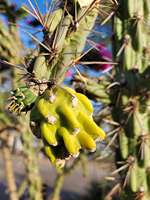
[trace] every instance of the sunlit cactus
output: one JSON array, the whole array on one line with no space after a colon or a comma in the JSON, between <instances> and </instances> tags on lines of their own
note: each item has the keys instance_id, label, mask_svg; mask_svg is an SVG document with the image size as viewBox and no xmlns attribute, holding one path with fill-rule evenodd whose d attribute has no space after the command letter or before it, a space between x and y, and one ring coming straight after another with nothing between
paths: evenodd
<instances>
[{"instance_id":1,"label":"sunlit cactus","mask_svg":"<svg viewBox=\"0 0 150 200\"><path fill-rule=\"evenodd\" d=\"M150 152L150 119L149 108L150 98L149 93L150 89L149 84L150 78L149 55L149 37L150 15L150 0L120 0L111 2L112 6L112 10L110 14L112 16L112 25L113 29L112 44L113 59L116 64L112 67L108 68L103 74L108 74L99 78L90 79L90 77L87 78L87 85L79 83L79 77L75 76L74 85L76 85L77 91L84 89L87 95L98 102L102 102L109 106L112 118L112 120L104 118L101 119L116 127L107 135L112 137L108 146L110 146L114 141L116 137L118 142L118 147L116 151L116 159L117 169L112 174L120 173L122 188L121 199L150 199L149 176ZM108 16L105 21L111 17Z\"/></svg>"},{"instance_id":2,"label":"sunlit cactus","mask_svg":"<svg viewBox=\"0 0 150 200\"><path fill-rule=\"evenodd\" d=\"M80 91L84 91L88 97L98 102L101 102L108 106L111 114L111 120L102 118L103 121L111 123L115 128L108 136L114 134L107 148L117 139L116 160L117 169L111 174L115 175L118 171L121 176L120 182L122 187L121 199L140 199L148 198L150 190L149 184L150 168L150 112L149 108L150 90L149 44L150 6L149 0L117 0L105 2L111 6L111 12L101 24L104 25L112 16L112 58L108 51L103 51L104 44L100 43L91 49L97 49L96 58L93 63L93 68L97 71L104 70L102 75L97 78L83 77L80 73L76 65L80 64L88 66L93 61L88 58L92 53L92 51L83 52L86 44L88 35L92 30L97 18L101 2L96 0L90 1L73 1L61 1L54 6L51 13L44 16L40 13L40 10L36 2L34 7L30 0L28 1L33 11L23 8L36 18L42 26L43 38L42 42L32 35L27 32L38 44L31 54L25 59L25 73L26 87L18 89L20 93L14 91L11 98L12 100L8 108L12 111L22 112L31 110L30 117L30 127L33 133L37 138L42 139L44 144L46 153L53 164L57 167L63 167L67 160L78 155L81 147L94 152L96 146L95 141L105 138L105 133L95 123L91 115L93 108L91 103L85 96L78 93ZM76 88L77 92L70 88L59 86L64 80L68 71L73 65L78 73L72 82Z\"/></svg>"},{"instance_id":3,"label":"sunlit cactus","mask_svg":"<svg viewBox=\"0 0 150 200\"><path fill-rule=\"evenodd\" d=\"M149 73L149 55L148 51L149 47L150 4L148 0L139 1L133 0L135 1L119 1L118 9L114 18L114 22L113 24L114 30L113 51L115 56L114 59L119 63L114 76L115 82L119 82L118 86L111 87L115 89L114 96L116 93L116 106L112 110L113 119L121 125L122 129L120 132L119 142L120 146L119 148L120 156L116 159L121 160L121 159L126 160L132 156L134 160L132 166L127 168L127 171L125 176L126 184L124 183L123 195L124 199L133 199L135 192L138 199L140 199L140 188L142 187L144 191L144 197L141 199L149 199L150 196L149 191L148 168L150 160L150 130L149 121L150 123L149 114L149 84L144 84L150 82Z\"/></svg>"}]
</instances>

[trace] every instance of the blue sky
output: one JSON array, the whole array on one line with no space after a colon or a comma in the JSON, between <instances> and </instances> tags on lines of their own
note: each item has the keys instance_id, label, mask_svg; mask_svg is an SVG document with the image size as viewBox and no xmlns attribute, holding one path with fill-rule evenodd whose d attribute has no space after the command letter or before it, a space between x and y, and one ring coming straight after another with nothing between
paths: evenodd
<instances>
[{"instance_id":1,"label":"blue sky","mask_svg":"<svg viewBox=\"0 0 150 200\"><path fill-rule=\"evenodd\" d=\"M22 31L25 30L31 34L35 33L37 31L32 31L32 30L20 27L19 29L20 35L24 45L28 48L32 48L31 49L34 47L30 44L29 45L29 40L31 40L31 38L24 32ZM32 10L29 3L28 4L28 0L9 0L7 1L15 3L18 7L19 7L23 5L23 4L30 8ZM36 0L42 14L45 14L46 12L46 0ZM26 22L28 18L29 20L34 18L30 15L28 15L27 19L22 20L18 21L18 25L19 24L26 26L29 26ZM111 33L108 31L108 27L103 26L103 27L100 28L103 29L99 31L103 31L101 32L106 33L101 37L105 36L104 37L106 36ZM36 36L42 40L42 33L40 33ZM34 1L35 0L30 0L34 6L35 7L36 7ZM52 0L47 0L48 3L52 2L50 1ZM36 27L39 29L41 29L41 27ZM35 45L34 46L35 48Z\"/></svg>"},{"instance_id":2,"label":"blue sky","mask_svg":"<svg viewBox=\"0 0 150 200\"><path fill-rule=\"evenodd\" d=\"M24 45L28 48L33 49L35 48L35 45L30 44L29 41L33 39L32 38L26 34L23 30L25 30L31 34L35 33L37 31L32 31L32 30L20 27L19 28L20 35ZM28 1L29 0L7 0L12 3L12 2L16 4L19 7L23 5L25 5L31 9L32 10ZM36 0L42 14L45 14L46 12L46 0ZM104 41L106 36L107 37L110 33L109 29L111 28L107 26L102 26L104 27L101 27L98 31L105 33L100 36L103 37L104 37ZM26 26L30 26L26 23L27 19L29 20L34 18L30 15L27 15L29 16L25 19L18 21L18 25L19 24ZM38 33L38 37L42 42L42 33ZM30 0L34 6L35 7L36 7L34 1L35 0ZM97 75L97 72L93 72L93 70L92 69L92 74L95 75ZM51 0L47 0L47 1L50 5ZM38 29L42 29L41 27L37 27ZM98 41L97 41L95 42L100 42ZM107 43L107 38L106 41ZM110 47L109 45L108 47Z\"/></svg>"},{"instance_id":3,"label":"blue sky","mask_svg":"<svg viewBox=\"0 0 150 200\"><path fill-rule=\"evenodd\" d=\"M23 29L32 34L36 32L32 30L20 27L19 29L21 38L23 42L26 47L29 47L29 40L31 39L27 34L23 32ZM46 0L36 0L42 14L45 14L46 12ZM28 0L9 0L7 1L15 3L18 6L20 7L21 6L24 4L26 5L32 10L29 3L28 4ZM108 27L103 26L103 27L100 28L103 29L99 31L102 31L104 34L105 32L104 37L108 35L106 34L110 34L109 30L108 32ZM19 24L27 26L30 26L26 23L26 19L18 21L18 25ZM34 18L30 15L29 14L27 19L32 19ZM38 35L41 39L42 41L42 33L39 33ZM36 7L34 1L35 0L30 0L35 7ZM52 0L47 0L48 3L52 2L50 1ZM41 30L41 27L37 27L38 29L40 28ZM32 48L31 45L30 47Z\"/></svg>"},{"instance_id":4,"label":"blue sky","mask_svg":"<svg viewBox=\"0 0 150 200\"><path fill-rule=\"evenodd\" d=\"M25 34L23 30L25 30L30 33L32 34L36 32L34 31L32 31L32 30L20 27L19 29L20 35L25 46L28 47L29 47L29 40L31 39L26 33ZM9 2L11 2L15 3L18 7L23 6L23 4L29 6L27 7L31 8L29 2L28 4L28 0L9 0ZM37 0L37 3L40 9L41 13L44 13L42 14L46 13L46 0ZM29 26L26 22L26 20L28 19L32 19L34 18L30 15L29 14L27 18L27 19L18 21L18 24L25 25L25 26ZM32 4L35 6L34 0L31 0ZM52 2L50 1L52 0L47 0L48 3ZM37 34L40 36L40 35L42 36L41 34ZM33 48L32 45L31 48Z\"/></svg>"}]
</instances>

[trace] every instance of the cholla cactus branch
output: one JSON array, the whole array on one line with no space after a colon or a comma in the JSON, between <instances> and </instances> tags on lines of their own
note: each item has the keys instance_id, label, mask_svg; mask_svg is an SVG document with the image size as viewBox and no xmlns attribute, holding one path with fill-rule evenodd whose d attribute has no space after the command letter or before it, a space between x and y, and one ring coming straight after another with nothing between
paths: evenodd
<instances>
[{"instance_id":1,"label":"cholla cactus branch","mask_svg":"<svg viewBox=\"0 0 150 200\"><path fill-rule=\"evenodd\" d=\"M9 193L10 200L18 200L17 188L14 175L13 168L12 164L11 157L10 149L8 143L9 133L8 133L5 131L0 133L2 137L1 138L2 150L5 161L6 178L7 182L8 189Z\"/></svg>"}]
</instances>

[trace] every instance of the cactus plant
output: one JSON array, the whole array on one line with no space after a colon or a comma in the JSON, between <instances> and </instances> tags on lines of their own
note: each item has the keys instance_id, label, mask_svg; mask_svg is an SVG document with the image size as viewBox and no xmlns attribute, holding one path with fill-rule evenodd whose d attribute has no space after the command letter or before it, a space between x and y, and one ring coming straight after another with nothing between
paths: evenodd
<instances>
[{"instance_id":1,"label":"cactus plant","mask_svg":"<svg viewBox=\"0 0 150 200\"><path fill-rule=\"evenodd\" d=\"M84 148L90 151L96 151L96 141L102 140L105 136L104 131L98 127L92 118L93 107L89 100L82 94L77 93L72 89L68 87L61 87L59 85L64 79L67 72L71 66L76 64L81 55L86 43L86 39L93 27L98 14L97 8L98 6L96 0L88 3L77 1L70 1L60 2L48 17L42 17L36 2L38 13L29 0L29 3L33 9L33 13L24 8L39 20L39 21L43 27L43 41L41 42L28 33L38 44L37 48L32 53L26 60L26 68L27 86L22 88L20 87L13 91L10 104L8 108L11 111L18 111L18 113L25 111L31 110L30 117L30 128L35 136L42 139L44 144L46 153L50 159L51 162L57 167L63 167L66 160L70 159L71 156L75 157L78 156L80 148Z\"/></svg>"},{"instance_id":2,"label":"cactus plant","mask_svg":"<svg viewBox=\"0 0 150 200\"><path fill-rule=\"evenodd\" d=\"M139 1L135 0L130 1L128 0L119 0L111 2L113 11L110 15L113 13L112 24L113 30L112 45L113 59L119 64L113 67L112 71L107 70L107 77L105 76L93 79L87 78L87 85L81 84L77 84L77 77L74 81L77 87L77 91L84 89L87 95L91 96L95 100L107 104L111 109L111 115L113 120L112 124L115 124L115 128L110 134L115 134L112 139L117 137L118 147L116 157L117 170L112 174L121 173L122 191L121 199L149 199L150 197L149 167L150 159L150 149L149 102L149 80L150 75L149 66L149 41L150 9L150 1L148 0Z\"/></svg>"},{"instance_id":3,"label":"cactus plant","mask_svg":"<svg viewBox=\"0 0 150 200\"><path fill-rule=\"evenodd\" d=\"M150 13L150 1L136 1L136 0L131 3L131 1L119 1L118 14L114 18L115 38L113 47L114 47L113 53L117 55L116 59L118 59L119 63L118 68L121 73L116 73L114 77L121 85L117 88L117 92L120 96L120 101L118 98L118 107L112 110L113 119L119 123L123 122L122 130L120 133L120 137L119 141L120 145L120 158L124 160L128 160L131 155L133 159L132 164L128 166L128 171L130 174L128 178L129 180L129 185L124 185L125 188L126 186L126 190L123 194L124 198L132 198L135 192L138 199L140 194L140 188L143 187L145 192L143 199L149 198L149 194L145 194L149 191L149 183L147 170L148 170L150 159L150 145L149 147L150 142L149 133L150 133L149 124L149 104L148 106L149 98L148 94L149 92L149 86L144 84L144 82L148 82L149 78L149 62L148 58L149 56L146 50L149 44L148 38ZM123 51L120 55L115 53L121 48L120 44L122 40L124 47ZM131 191L131 197L129 196ZM124 12L121 11L123 8Z\"/></svg>"},{"instance_id":4,"label":"cactus plant","mask_svg":"<svg viewBox=\"0 0 150 200\"><path fill-rule=\"evenodd\" d=\"M34 135L43 140L46 152L51 161L56 167L60 167L64 166L65 160L77 155L81 147L85 147L89 150L94 150L97 137L103 139L105 135L103 131L99 128L89 116L93 110L92 106L88 99L84 96L67 87L60 87L59 85L64 79L67 72L72 65L75 65L82 55L81 53L85 45L87 36L92 29L98 14L97 8L99 6L96 0L86 2L78 0L78 2L74 1L70 1L60 2L47 19L42 17L37 6L38 12L34 9L32 14L37 18L43 27L43 42L38 41L34 36L28 34L39 43L37 47L26 60L27 82L27 87L17 89L22 93L13 92L12 101L9 108L10 111L18 109L19 112L31 110L30 117L30 127ZM97 101L105 103L111 107L112 117L116 126L115 137L118 135L118 142L119 142L116 160L120 162L123 166L119 168L119 162L117 166L118 168L113 174L119 171L122 176L122 199L142 198L146 198L146 192L149 192L149 173L150 163L149 145L150 141L149 136L149 49L148 35L149 33L150 5L149 0L134 1L125 0L110 1L114 9L113 14L113 47L112 45L114 61L119 64L114 67L108 77L101 77L96 81L86 77L87 85L82 84L78 85L78 90L82 85L86 90L88 95ZM126 174L123 174L122 169L126 169ZM31 94L32 100L26 95ZM92 132L92 128L98 132ZM32 8L33 4L29 1Z\"/></svg>"}]
</instances>

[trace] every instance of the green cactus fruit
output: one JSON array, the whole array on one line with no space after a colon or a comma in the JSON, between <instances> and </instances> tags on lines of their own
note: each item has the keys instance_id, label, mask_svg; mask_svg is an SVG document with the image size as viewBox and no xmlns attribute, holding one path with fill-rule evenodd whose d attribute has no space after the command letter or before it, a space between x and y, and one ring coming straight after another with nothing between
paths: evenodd
<instances>
[{"instance_id":1,"label":"green cactus fruit","mask_svg":"<svg viewBox=\"0 0 150 200\"><path fill-rule=\"evenodd\" d=\"M46 154L50 157L50 161L55 164L56 156L59 160L59 155L51 152L53 152L59 148L65 148L69 155L75 157L79 155L79 150L83 148L88 150L92 152L96 150L96 142L103 139L105 135L104 131L96 125L91 116L91 114L93 111L93 107L87 97L80 93L76 93L73 89L66 87L59 88L58 86L53 89L47 90L42 96L38 97L32 110L31 109L30 119L32 123L39 124L39 126L35 126L31 129L35 136L36 128L37 127L37 136L39 132L39 128L40 126L41 136L45 146Z\"/></svg>"},{"instance_id":2,"label":"green cactus fruit","mask_svg":"<svg viewBox=\"0 0 150 200\"><path fill-rule=\"evenodd\" d=\"M35 101L36 99L36 95L27 87L21 87L17 88L11 92L12 94L12 96L7 100L11 100L11 101L8 106L8 110L11 112L18 112L20 113L22 111L26 111L30 109L31 109L32 105Z\"/></svg>"}]
</instances>

